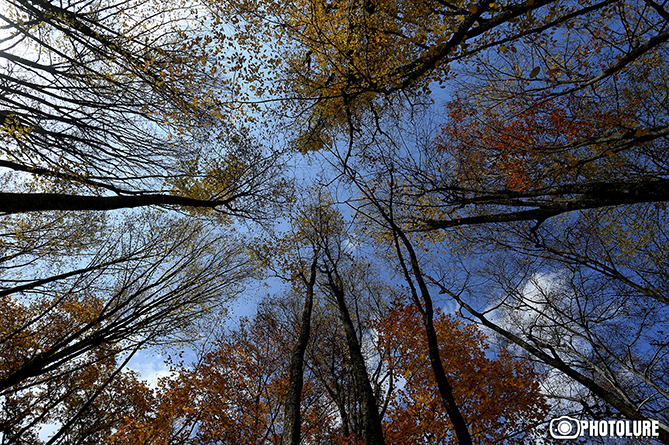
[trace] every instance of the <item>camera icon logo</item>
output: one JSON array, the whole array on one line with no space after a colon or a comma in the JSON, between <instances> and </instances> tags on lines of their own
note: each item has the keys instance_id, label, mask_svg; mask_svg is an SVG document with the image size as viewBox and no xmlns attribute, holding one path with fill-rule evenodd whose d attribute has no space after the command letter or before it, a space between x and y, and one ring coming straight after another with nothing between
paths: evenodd
<instances>
[{"instance_id":1,"label":"camera icon logo","mask_svg":"<svg viewBox=\"0 0 669 445\"><path fill-rule=\"evenodd\" d=\"M558 439L574 439L580 436L581 430L581 424L579 420L566 416L561 416L561 417L550 420L550 428L549 430L552 437Z\"/></svg>"}]
</instances>

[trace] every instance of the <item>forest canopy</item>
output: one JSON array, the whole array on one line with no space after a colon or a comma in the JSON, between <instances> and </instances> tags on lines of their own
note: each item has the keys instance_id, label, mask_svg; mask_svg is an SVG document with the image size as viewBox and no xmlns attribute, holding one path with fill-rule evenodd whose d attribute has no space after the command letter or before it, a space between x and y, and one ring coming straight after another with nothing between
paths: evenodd
<instances>
[{"instance_id":1,"label":"forest canopy","mask_svg":"<svg viewBox=\"0 0 669 445\"><path fill-rule=\"evenodd\" d=\"M624 441L669 444L669 328L667 202L669 198L669 75L669 9L654 0L526 0L522 1L360 0L99 1L0 0L0 437L3 444L135 443L260 444L430 444L545 443L574 434L591 443L611 443L614 431L594 435L584 425L598 421L653 426ZM151 385L128 367L136 359L159 352L169 355L170 375ZM245 306L245 317L232 317L233 304Z\"/></svg>"}]
</instances>

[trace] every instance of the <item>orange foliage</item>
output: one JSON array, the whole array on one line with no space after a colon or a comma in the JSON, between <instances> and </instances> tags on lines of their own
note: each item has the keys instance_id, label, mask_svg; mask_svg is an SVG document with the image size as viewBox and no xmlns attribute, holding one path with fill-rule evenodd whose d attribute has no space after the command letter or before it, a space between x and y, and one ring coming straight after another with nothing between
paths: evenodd
<instances>
[{"instance_id":1,"label":"orange foliage","mask_svg":"<svg viewBox=\"0 0 669 445\"><path fill-rule=\"evenodd\" d=\"M256 319L233 334L221 338L213 349L193 369L183 368L173 378L162 381L151 406L133 418L128 418L113 437L113 443L164 444L168 443L227 444L280 444L283 421L283 405L288 384L287 363L290 341L282 327ZM486 352L485 337L474 325L468 325L441 314L434 322L442 349L442 359L454 389L454 394L469 426L475 443L482 444L504 441L509 444L524 444L531 433L541 434L543 430L537 427L545 418L548 407L538 385L539 376L528 364L514 360L504 352L493 358ZM435 383L427 354L425 334L419 317L411 306L396 308L377 324L380 348L387 352L387 366L403 384L394 390L385 418L384 432L386 444L448 444L456 442ZM313 374L306 371L302 398L302 439L307 443L330 444L361 444L360 438L342 436L333 404Z\"/></svg>"},{"instance_id":2,"label":"orange foliage","mask_svg":"<svg viewBox=\"0 0 669 445\"><path fill-rule=\"evenodd\" d=\"M165 379L161 382L154 406L141 418L128 420L115 436L115 443L140 443L153 444L176 443L247 445L280 443L283 423L284 398L288 387L288 376L289 342L276 330L258 317L248 326L243 324L241 330L221 338L196 366L188 368L178 364L173 370L181 370L171 379ZM309 379L305 379L303 391L302 436L311 443L330 443L334 432L327 404Z\"/></svg>"},{"instance_id":3,"label":"orange foliage","mask_svg":"<svg viewBox=\"0 0 669 445\"><path fill-rule=\"evenodd\" d=\"M434 322L441 348L441 358L454 391L455 398L469 426L475 444L497 443L522 444L527 443L529 433L547 416L548 406L538 384L539 376L529 364L514 360L504 351L494 358L486 350L485 335L473 325L464 323L446 315L438 315ZM442 404L427 354L427 341L420 317L412 306L396 307L378 326L381 347L389 351L389 365L402 384L390 404L385 424L386 444L446 444L457 443L450 422Z\"/></svg>"}]
</instances>

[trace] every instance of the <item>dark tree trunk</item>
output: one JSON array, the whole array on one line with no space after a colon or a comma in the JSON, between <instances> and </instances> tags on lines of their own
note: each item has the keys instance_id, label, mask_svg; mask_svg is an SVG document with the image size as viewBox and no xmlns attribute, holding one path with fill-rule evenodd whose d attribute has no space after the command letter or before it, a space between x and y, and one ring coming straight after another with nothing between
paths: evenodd
<instances>
[{"instance_id":1,"label":"dark tree trunk","mask_svg":"<svg viewBox=\"0 0 669 445\"><path fill-rule=\"evenodd\" d=\"M228 208L232 199L220 200L202 200L179 196L155 194L131 196L115 196L105 197L69 195L46 193L0 193L0 212L8 214L39 211L60 210L67 211L104 211L125 208L130 208L155 205L172 205L188 207L197 207L214 208L220 206Z\"/></svg>"},{"instance_id":2,"label":"dark tree trunk","mask_svg":"<svg viewBox=\"0 0 669 445\"><path fill-rule=\"evenodd\" d=\"M328 284L337 302L345 333L358 393L361 399L360 403L363 425L364 445L384 445L384 439L381 418L372 387L367 372L364 358L354 325L347 307L342 283L335 271L327 270L328 278Z\"/></svg>"},{"instance_id":3,"label":"dark tree trunk","mask_svg":"<svg viewBox=\"0 0 669 445\"><path fill-rule=\"evenodd\" d=\"M669 201L669 180L664 179L651 181L598 183L582 184L571 184L521 192L507 191L492 192L473 197L454 197L452 201L453 206L476 205L492 205L512 208L535 207L531 209L489 214L444 220L424 220L422 230L428 231L460 226L519 221L537 221L537 225L550 218L567 212L630 204ZM458 189L434 191L461 193Z\"/></svg>"},{"instance_id":4,"label":"dark tree trunk","mask_svg":"<svg viewBox=\"0 0 669 445\"><path fill-rule=\"evenodd\" d=\"M443 405L453 425L455 434L459 445L472 445L472 439L466 422L454 398L451 386L442 364L437 336L433 323L433 303L418 262L417 255L407 235L394 221L392 203L394 198L392 194L388 203L388 210L370 193L364 187L359 186L361 190L374 205L383 219L387 222L394 236L394 242L399 263L401 267L406 281L410 288L413 301L422 317L428 341L428 352L434 376L438 386ZM408 253L411 266L410 271L401 248L402 244ZM394 190L394 177L390 174L390 189ZM418 284L420 291L420 297L414 283L414 278Z\"/></svg>"},{"instance_id":5,"label":"dark tree trunk","mask_svg":"<svg viewBox=\"0 0 669 445\"><path fill-rule=\"evenodd\" d=\"M303 384L304 357L308 345L310 334L311 317L313 306L313 296L316 277L316 271L317 261L315 258L310 269L310 275L308 279L304 278L306 286L306 295L298 339L293 349L291 359L289 374L289 385L285 403L284 428L281 443L281 445L299 445L301 440L301 413L300 409Z\"/></svg>"},{"instance_id":6,"label":"dark tree trunk","mask_svg":"<svg viewBox=\"0 0 669 445\"><path fill-rule=\"evenodd\" d=\"M432 299L419 266L417 256L410 241L402 231L392 221L388 220L392 227L396 237L395 239L398 257L407 282L409 284L414 302L422 317L428 343L428 352L433 373L439 390L443 405L453 426L459 445L471 445L473 441L465 420L456 403L451 386L442 363L437 335L433 324L434 312ZM400 248L400 239L407 250L411 263L411 273L408 269ZM411 278L410 273L414 276L419 287L422 304Z\"/></svg>"}]
</instances>

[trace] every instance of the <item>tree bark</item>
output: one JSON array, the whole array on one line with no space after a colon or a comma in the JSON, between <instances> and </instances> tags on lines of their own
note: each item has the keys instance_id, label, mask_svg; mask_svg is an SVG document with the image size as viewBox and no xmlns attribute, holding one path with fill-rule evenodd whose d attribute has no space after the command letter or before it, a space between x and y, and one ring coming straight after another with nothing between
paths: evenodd
<instances>
[{"instance_id":1,"label":"tree bark","mask_svg":"<svg viewBox=\"0 0 669 445\"><path fill-rule=\"evenodd\" d=\"M422 317L428 341L428 352L434 376L439 390L443 405L453 426L459 445L472 445L472 439L466 422L454 398L451 386L442 364L438 340L433 323L433 317L434 313L432 300L419 265L417 256L409 239L404 231L394 222L392 202L394 198L392 191L387 210L378 199L361 184L357 183L359 189L377 209L382 219L387 223L393 234L397 256L406 281L410 288L412 297L417 308ZM400 240L407 250L411 264L411 272L408 268L400 245ZM412 275L418 284L421 294L420 299L413 281ZM394 190L394 177L390 174L390 191Z\"/></svg>"},{"instance_id":2,"label":"tree bark","mask_svg":"<svg viewBox=\"0 0 669 445\"><path fill-rule=\"evenodd\" d=\"M422 231L428 231L466 225L473 225L502 222L527 221L535 220L539 224L547 219L567 212L628 204L669 201L669 180L657 180L655 181L642 181L631 183L614 182L608 183L573 184L523 192L503 191L490 193L470 198L457 198L453 200L453 206L474 205L493 205L511 207L535 207L534 209L516 211L505 213L496 213L445 220L431 219L424 221ZM562 198L554 198L561 195L574 196Z\"/></svg>"},{"instance_id":3,"label":"tree bark","mask_svg":"<svg viewBox=\"0 0 669 445\"><path fill-rule=\"evenodd\" d=\"M472 439L466 422L455 400L452 389L441 360L440 349L434 323L434 311L432 299L419 266L417 256L408 238L392 220L387 219L395 234L395 240L398 258L407 282L409 284L414 302L423 319L428 345L428 354L435 379L439 390L443 405L451 421L459 445L472 445ZM418 284L423 304L422 306L400 248L399 239L408 251L412 266L411 271Z\"/></svg>"},{"instance_id":4,"label":"tree bark","mask_svg":"<svg viewBox=\"0 0 669 445\"><path fill-rule=\"evenodd\" d=\"M306 290L305 304L302 316L298 340L293 348L289 373L289 385L286 397L284 416L284 428L281 441L281 445L299 445L301 441L301 413L300 409L303 384L304 357L308 344L310 335L311 317L313 306L313 297L316 274L317 259L315 258L311 264L309 279L305 278Z\"/></svg>"},{"instance_id":5,"label":"tree bark","mask_svg":"<svg viewBox=\"0 0 669 445\"><path fill-rule=\"evenodd\" d=\"M155 194L132 196L112 196L106 197L69 195L49 193L0 193L0 213L10 214L39 211L59 210L64 211L104 211L125 208L131 208L156 205L171 205L187 207L194 207L213 208L221 206L231 210L230 204L234 198L230 198L223 200L203 200L179 196Z\"/></svg>"},{"instance_id":6,"label":"tree bark","mask_svg":"<svg viewBox=\"0 0 669 445\"><path fill-rule=\"evenodd\" d=\"M381 418L372 387L368 376L365 362L355 328L346 304L344 288L340 278L336 272L328 269L328 284L336 300L343 325L348 347L357 388L361 399L360 403L363 422L364 445L385 445L383 433Z\"/></svg>"}]
</instances>

